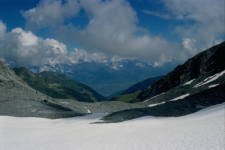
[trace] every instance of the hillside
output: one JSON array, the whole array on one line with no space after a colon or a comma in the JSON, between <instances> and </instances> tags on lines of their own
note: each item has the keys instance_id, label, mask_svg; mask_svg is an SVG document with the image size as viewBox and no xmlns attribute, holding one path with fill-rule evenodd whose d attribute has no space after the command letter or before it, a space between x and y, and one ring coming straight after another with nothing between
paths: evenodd
<instances>
[{"instance_id":1,"label":"hillside","mask_svg":"<svg viewBox=\"0 0 225 150\"><path fill-rule=\"evenodd\" d=\"M134 108L141 108L146 106L142 104L129 104L122 102L112 102L108 101L100 102L81 102L74 99L59 99L53 98L38 91L29 86L25 81L15 74L15 72L7 67L7 66L0 62L0 115L3 116L28 117L54 118L61 118L78 116L93 113L110 113L123 110ZM37 80L34 84L41 85L41 80ZM32 72L28 72L30 76L36 76ZM58 81L59 75L54 79Z\"/></svg>"},{"instance_id":2,"label":"hillside","mask_svg":"<svg viewBox=\"0 0 225 150\"><path fill-rule=\"evenodd\" d=\"M162 77L152 77L154 78L149 78L144 80L144 81L139 82L133 85L127 89L121 92L112 98L111 100L116 101L132 102L129 100L131 100L137 97L138 94L143 90L149 87L161 78Z\"/></svg>"},{"instance_id":3,"label":"hillside","mask_svg":"<svg viewBox=\"0 0 225 150\"><path fill-rule=\"evenodd\" d=\"M21 68L15 68L13 69L17 75L23 79L28 85L37 90L45 94L54 98L69 99L73 99L84 102L94 102L101 101L105 100L105 98L93 90L89 87L81 83L74 80L70 79L63 75L58 74L53 72L48 72L34 73L31 71L23 67L19 67Z\"/></svg>"},{"instance_id":4,"label":"hillside","mask_svg":"<svg viewBox=\"0 0 225 150\"><path fill-rule=\"evenodd\" d=\"M149 87L161 78L162 77L151 77L153 78L148 78L135 84L131 86L127 89L122 92L121 95L135 93L133 92L141 91Z\"/></svg>"},{"instance_id":5,"label":"hillside","mask_svg":"<svg viewBox=\"0 0 225 150\"><path fill-rule=\"evenodd\" d=\"M81 115L81 113L79 113L67 107L62 106L51 98L46 95L35 90L30 87L11 70L5 65L1 62L0 63L0 115L12 116L27 117L37 117L52 118L71 117Z\"/></svg>"},{"instance_id":6,"label":"hillside","mask_svg":"<svg viewBox=\"0 0 225 150\"><path fill-rule=\"evenodd\" d=\"M202 52L194 57L190 59L182 65L179 66L175 68L175 70L171 72L163 78L154 84L149 88L145 90L138 95L138 99L141 100L154 96L160 93L165 92L172 88L184 83L190 80L195 79L201 77L206 77L222 71L225 70L225 61L224 57L225 51L225 42L224 42L220 44Z\"/></svg>"},{"instance_id":7,"label":"hillside","mask_svg":"<svg viewBox=\"0 0 225 150\"><path fill-rule=\"evenodd\" d=\"M211 106L225 102L225 65L224 58L225 48L225 43L222 43L201 53L190 59L182 65L181 65L148 88L140 92L138 92L127 94L125 100L119 101L89 102L82 102L72 99L53 98L44 94L45 90L51 90L59 92L59 94L68 94L66 90L62 89L69 85L74 83L63 76L48 72L44 72L40 74L36 74L27 70L24 68L15 70L19 76L18 76L10 69L2 63L0 63L0 115L10 116L29 117L58 118L69 117L92 113L105 113L109 114L102 119L106 122L118 122L132 119L144 116L181 116L189 114ZM42 93L28 85L23 79L28 80L32 86L41 87ZM126 103L126 100L132 103Z\"/></svg>"},{"instance_id":8,"label":"hillside","mask_svg":"<svg viewBox=\"0 0 225 150\"><path fill-rule=\"evenodd\" d=\"M193 79L204 78L215 74L224 70L225 70L225 61L224 57L225 53L225 42L222 43L217 45L202 52L186 61L184 64L178 66L172 71L148 88L139 93L136 98L133 102L143 101L146 99L167 91L177 86L189 81Z\"/></svg>"},{"instance_id":9,"label":"hillside","mask_svg":"<svg viewBox=\"0 0 225 150\"><path fill-rule=\"evenodd\" d=\"M137 97L129 100L132 102L139 102L148 106L143 108L132 109L116 112L105 117L104 116L104 120L111 122L115 122L122 121L144 116L181 116L189 114L195 112L213 105L219 104L225 102L225 61L224 57L225 51L225 42L222 43L207 50L206 50L190 59L182 65L178 66L175 70L169 73L150 87L137 94Z\"/></svg>"}]
</instances>

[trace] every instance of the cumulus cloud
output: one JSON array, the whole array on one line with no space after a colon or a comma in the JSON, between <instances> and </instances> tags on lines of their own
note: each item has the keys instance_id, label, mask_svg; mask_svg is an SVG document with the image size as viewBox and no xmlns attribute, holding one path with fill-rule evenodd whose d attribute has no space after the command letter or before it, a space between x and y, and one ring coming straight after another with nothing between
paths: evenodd
<instances>
[{"instance_id":1,"label":"cumulus cloud","mask_svg":"<svg viewBox=\"0 0 225 150\"><path fill-rule=\"evenodd\" d=\"M184 59L184 55L180 49L179 45L174 43L169 42L164 38L151 35L147 30L138 26L138 19L137 15L135 11L126 0L80 0L77 4L81 10L85 11L89 20L88 24L81 29L74 27L76 26L70 25L60 24L56 30L54 27L54 31L58 39L71 42L76 42L80 44L87 49L92 50L99 51L113 55L119 55L123 57L136 57L144 59L152 63L152 64L156 62L162 64L174 60L180 60ZM24 15L29 27L29 24L39 25L39 22L41 22L39 28L47 27L48 23L44 26L44 22L37 20L33 21L32 18L37 18L34 16L40 16L40 14L44 16L41 12L42 9L51 11L49 3L45 3L41 2L37 7L24 12L24 14L28 14L29 18ZM60 20L67 19L65 16L63 19L59 16ZM37 9L40 11L31 11ZM63 5L59 5L57 6L63 7ZM57 1L57 3L63 3L58 1ZM72 13L76 14L77 12Z\"/></svg>"},{"instance_id":2,"label":"cumulus cloud","mask_svg":"<svg viewBox=\"0 0 225 150\"><path fill-rule=\"evenodd\" d=\"M112 55L118 55L122 57L136 57L147 61L153 65L158 66L171 61L175 61L184 60L200 51L213 45L224 39L224 0L160 0L166 9L167 14L160 13L147 10L143 12L166 19L177 19L184 22L184 25L174 27L174 30L180 38L180 43L173 43L162 37L156 36L151 34L151 28L150 32L139 26L139 21L135 10L130 5L128 1L124 0L46 0L42 0L36 7L24 12L23 15L27 22L27 27L30 29L34 28L39 29L43 29L53 27L51 31L55 34L55 38L67 42L77 43L86 49L91 50L98 51ZM65 24L66 21L70 22L72 18L76 18L80 11L80 10L84 11L88 19L88 24L81 28L77 28L74 21L72 24ZM79 57L90 60L94 55L88 58L84 52L78 51L81 53ZM76 55L75 60L78 59Z\"/></svg>"},{"instance_id":3,"label":"cumulus cloud","mask_svg":"<svg viewBox=\"0 0 225 150\"><path fill-rule=\"evenodd\" d=\"M42 0L37 7L24 12L22 14L27 21L27 26L31 29L37 29L52 26L50 27L58 26L58 25L63 23L65 19L70 18L76 15L79 10L79 5L76 0L67 0L67 1L63 3L63 1L59 0Z\"/></svg>"},{"instance_id":4,"label":"cumulus cloud","mask_svg":"<svg viewBox=\"0 0 225 150\"><path fill-rule=\"evenodd\" d=\"M4 37L0 40L0 57L1 57L9 61L12 61L18 64L23 65L40 65L47 64L56 63L65 57L67 52L66 47L64 44L57 41L53 39L43 39L39 37L38 37L31 32L29 31L24 31L24 30L20 28L16 28L11 31L12 32L5 33Z\"/></svg>"},{"instance_id":5,"label":"cumulus cloud","mask_svg":"<svg viewBox=\"0 0 225 150\"><path fill-rule=\"evenodd\" d=\"M39 37L30 31L23 30L22 28L16 28L9 32L6 31L6 25L0 21L0 59L5 61L9 63L14 63L18 65L29 66L42 66L47 65L68 64L77 64L85 62L91 63L90 62L102 63L113 67L123 61L129 58L123 58L115 56L109 56L105 54L101 53L88 53L85 49L75 48L73 50L69 50L65 44L54 39L49 38L45 39Z\"/></svg>"},{"instance_id":6,"label":"cumulus cloud","mask_svg":"<svg viewBox=\"0 0 225 150\"><path fill-rule=\"evenodd\" d=\"M224 40L225 23L224 8L225 3L224 0L168 0L161 0L165 5L166 7L170 12L173 17L180 20L184 20L192 22L189 26L178 26L176 30L179 35L180 35L184 45L183 45L190 53L194 53L198 52L203 49L211 46L219 42L217 41ZM189 50L192 49L192 51Z\"/></svg>"}]
</instances>

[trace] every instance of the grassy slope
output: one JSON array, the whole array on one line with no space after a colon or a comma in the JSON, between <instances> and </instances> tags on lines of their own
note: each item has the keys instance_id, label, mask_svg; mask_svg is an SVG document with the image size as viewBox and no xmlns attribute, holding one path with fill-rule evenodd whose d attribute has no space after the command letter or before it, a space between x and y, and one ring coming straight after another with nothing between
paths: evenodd
<instances>
[{"instance_id":1,"label":"grassy slope","mask_svg":"<svg viewBox=\"0 0 225 150\"><path fill-rule=\"evenodd\" d=\"M23 79L29 85L33 88L54 98L73 99L75 99L79 101L88 102L103 101L105 98L87 86L81 83L74 80L72 80L62 75L57 74L52 72L46 72L38 73L36 74L30 71L25 68L19 67L21 68L14 68L15 73Z\"/></svg>"}]
</instances>

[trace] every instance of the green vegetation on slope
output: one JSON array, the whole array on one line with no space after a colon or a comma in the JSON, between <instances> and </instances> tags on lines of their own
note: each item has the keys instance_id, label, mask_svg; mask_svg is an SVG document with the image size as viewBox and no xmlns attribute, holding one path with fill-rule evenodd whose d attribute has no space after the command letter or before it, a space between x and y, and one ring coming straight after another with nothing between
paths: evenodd
<instances>
[{"instance_id":1,"label":"green vegetation on slope","mask_svg":"<svg viewBox=\"0 0 225 150\"><path fill-rule=\"evenodd\" d=\"M18 67L20 68L15 68L13 69L17 75L23 79L28 85L37 90L41 92L54 98L71 99L73 99L84 102L94 102L101 101L105 100L105 98L93 90L89 87L81 83L71 79L67 78L66 76L57 74L53 72L48 72L34 73L27 69L23 67Z\"/></svg>"},{"instance_id":2,"label":"green vegetation on slope","mask_svg":"<svg viewBox=\"0 0 225 150\"><path fill-rule=\"evenodd\" d=\"M117 101L128 102L129 103L133 101L133 99L135 99L138 95L140 92L139 93L138 91L133 93L127 94L119 95L112 98L111 100L113 101Z\"/></svg>"}]
</instances>

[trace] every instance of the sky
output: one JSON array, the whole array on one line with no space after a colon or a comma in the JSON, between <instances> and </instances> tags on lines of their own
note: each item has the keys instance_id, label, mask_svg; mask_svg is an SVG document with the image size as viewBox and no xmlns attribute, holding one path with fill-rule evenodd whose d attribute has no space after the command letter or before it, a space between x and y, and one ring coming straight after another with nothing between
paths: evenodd
<instances>
[{"instance_id":1,"label":"sky","mask_svg":"<svg viewBox=\"0 0 225 150\"><path fill-rule=\"evenodd\" d=\"M0 58L4 61L26 66L39 66L47 64L53 65L58 64L77 64L81 62L92 62L105 63L118 62L126 60L139 60L157 67L173 62L179 63L209 47L224 41L224 30L225 24L224 17L224 0L126 0L19 0L0 0Z\"/></svg>"}]
</instances>

